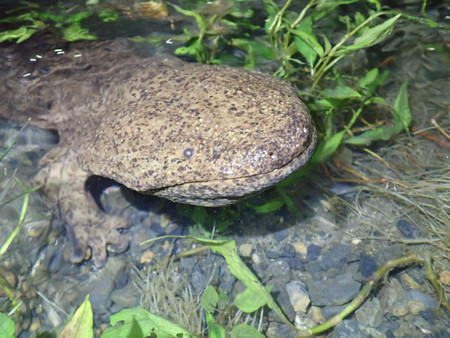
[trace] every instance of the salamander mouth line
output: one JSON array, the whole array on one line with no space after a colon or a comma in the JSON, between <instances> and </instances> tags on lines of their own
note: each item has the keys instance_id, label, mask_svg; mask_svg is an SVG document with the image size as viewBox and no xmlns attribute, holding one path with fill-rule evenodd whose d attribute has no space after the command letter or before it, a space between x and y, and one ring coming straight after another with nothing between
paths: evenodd
<instances>
[{"instance_id":1,"label":"salamander mouth line","mask_svg":"<svg viewBox=\"0 0 450 338\"><path fill-rule=\"evenodd\" d=\"M315 145L315 137L310 143L307 148L306 148L301 152L283 165L279 167L266 171L257 174L249 175L242 175L242 176L226 178L226 177L218 179L210 180L194 180L186 181L182 183L170 185L160 188L150 189L142 191L145 193L152 193L170 188L192 184L199 184L207 182L213 183L216 182L227 182L227 181L231 182L237 180L261 176L266 176L276 172L283 169L287 168L294 162L311 149L313 149ZM309 158L310 157L306 157L302 163L295 165L299 168L296 169L300 169L304 163L306 163ZM292 170L286 177L292 173L297 170Z\"/></svg>"}]
</instances>

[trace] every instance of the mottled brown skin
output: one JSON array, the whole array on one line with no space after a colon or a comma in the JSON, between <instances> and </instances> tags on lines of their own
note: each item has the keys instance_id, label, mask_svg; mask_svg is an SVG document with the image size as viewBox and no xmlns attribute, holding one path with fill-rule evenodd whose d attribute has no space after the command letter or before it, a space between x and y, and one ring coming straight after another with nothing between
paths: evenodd
<instances>
[{"instance_id":1,"label":"mottled brown skin","mask_svg":"<svg viewBox=\"0 0 450 338\"><path fill-rule=\"evenodd\" d=\"M6 85L0 91L0 116L22 120L31 115L32 122L42 127L59 130L60 144L43 157L35 181L40 184L46 203L65 221L73 246L71 261L78 262L84 259L90 247L96 265L102 265L106 258L106 248L125 251L128 240L116 230L128 226L124 219L104 215L85 188L85 183L90 174L110 178L134 190L157 195L178 202L207 206L219 206L232 203L240 198L270 186L284 178L304 164L310 156L315 144L315 130L309 114L291 86L273 76L244 70L182 62L172 58L140 58L116 44L105 43L72 45L63 56L48 55L31 64L27 60L29 51L25 47L8 50L3 59L8 61L0 68L1 78ZM17 68L20 72L7 70ZM28 71L31 75L23 78Z\"/></svg>"}]
</instances>

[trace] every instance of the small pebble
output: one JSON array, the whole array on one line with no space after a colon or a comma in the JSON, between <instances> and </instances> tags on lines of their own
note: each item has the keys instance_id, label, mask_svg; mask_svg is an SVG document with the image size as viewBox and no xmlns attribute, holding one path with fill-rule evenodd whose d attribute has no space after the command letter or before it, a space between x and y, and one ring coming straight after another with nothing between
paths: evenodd
<instances>
[{"instance_id":1,"label":"small pebble","mask_svg":"<svg viewBox=\"0 0 450 338\"><path fill-rule=\"evenodd\" d=\"M289 265L292 270L304 271L306 270L305 265L303 261L295 257L291 258L287 258L285 259Z\"/></svg>"},{"instance_id":2,"label":"small pebble","mask_svg":"<svg viewBox=\"0 0 450 338\"><path fill-rule=\"evenodd\" d=\"M280 292L277 292L276 300L277 302L280 306L283 312L289 320L291 322L295 321L296 313L293 307L288 294L285 290L280 290Z\"/></svg>"},{"instance_id":3,"label":"small pebble","mask_svg":"<svg viewBox=\"0 0 450 338\"><path fill-rule=\"evenodd\" d=\"M427 310L422 311L419 313L421 317L429 323L433 325L436 320L436 316L432 310L431 309L427 309Z\"/></svg>"},{"instance_id":4,"label":"small pebble","mask_svg":"<svg viewBox=\"0 0 450 338\"><path fill-rule=\"evenodd\" d=\"M307 247L305 243L301 242L294 242L296 243L292 243L292 245L297 253L303 256L304 257L306 257L307 251Z\"/></svg>"},{"instance_id":5,"label":"small pebble","mask_svg":"<svg viewBox=\"0 0 450 338\"><path fill-rule=\"evenodd\" d=\"M313 316L314 320L317 324L325 322L326 320L322 312L322 310L320 307L316 306L312 306L310 310Z\"/></svg>"},{"instance_id":6,"label":"small pebble","mask_svg":"<svg viewBox=\"0 0 450 338\"><path fill-rule=\"evenodd\" d=\"M445 285L450 286L450 271L441 271L443 272L439 273L438 278L441 283Z\"/></svg>"},{"instance_id":7,"label":"small pebble","mask_svg":"<svg viewBox=\"0 0 450 338\"><path fill-rule=\"evenodd\" d=\"M154 259L155 255L154 252L150 250L147 250L143 252L140 258L140 263L143 264L147 264L151 263Z\"/></svg>"},{"instance_id":8,"label":"small pebble","mask_svg":"<svg viewBox=\"0 0 450 338\"><path fill-rule=\"evenodd\" d=\"M401 275L401 280L404 286L406 286L406 288L413 289L418 289L421 287L420 284L415 281L411 276L406 273L405 273Z\"/></svg>"},{"instance_id":9,"label":"small pebble","mask_svg":"<svg viewBox=\"0 0 450 338\"><path fill-rule=\"evenodd\" d=\"M378 327L381 323L384 317L384 310L381 305L380 301L376 298L372 298L365 301L355 312L356 319L360 322L372 327Z\"/></svg>"},{"instance_id":10,"label":"small pebble","mask_svg":"<svg viewBox=\"0 0 450 338\"><path fill-rule=\"evenodd\" d=\"M359 263L359 270L364 278L368 278L372 276L378 269L377 263L376 262L373 258L368 255L364 253L361 253Z\"/></svg>"},{"instance_id":11,"label":"small pebble","mask_svg":"<svg viewBox=\"0 0 450 338\"><path fill-rule=\"evenodd\" d=\"M299 312L305 313L307 308L310 303L310 299L307 291L304 285L298 282L294 282L286 284L286 290L288 294L290 301L294 311Z\"/></svg>"},{"instance_id":12,"label":"small pebble","mask_svg":"<svg viewBox=\"0 0 450 338\"><path fill-rule=\"evenodd\" d=\"M258 265L261 264L262 260L261 256L255 252L251 256L251 258L254 264Z\"/></svg>"},{"instance_id":13,"label":"small pebble","mask_svg":"<svg viewBox=\"0 0 450 338\"><path fill-rule=\"evenodd\" d=\"M416 238L420 236L421 234L420 230L414 225L409 222L405 220L399 220L397 224L397 227L400 232L404 237L409 238Z\"/></svg>"},{"instance_id":14,"label":"small pebble","mask_svg":"<svg viewBox=\"0 0 450 338\"><path fill-rule=\"evenodd\" d=\"M270 250L266 252L266 257L270 259L286 258L291 258L295 257L295 250L293 246L291 245L283 245L280 249L279 251L274 251Z\"/></svg>"},{"instance_id":15,"label":"small pebble","mask_svg":"<svg viewBox=\"0 0 450 338\"><path fill-rule=\"evenodd\" d=\"M418 311L415 310L417 308L416 304L410 303L414 306L414 311L411 310L412 313L416 315L421 311L425 310L426 309L431 309L436 308L436 300L430 295L420 291L416 289L412 289L407 292L406 300L413 302L417 302L423 304L423 309L422 309Z\"/></svg>"},{"instance_id":16,"label":"small pebble","mask_svg":"<svg viewBox=\"0 0 450 338\"><path fill-rule=\"evenodd\" d=\"M30 326L30 331L35 332L37 332L41 327L42 326L40 321L38 319L34 319L36 320L33 320Z\"/></svg>"},{"instance_id":17,"label":"small pebble","mask_svg":"<svg viewBox=\"0 0 450 338\"><path fill-rule=\"evenodd\" d=\"M308 246L307 251L306 259L309 261L313 261L317 259L320 256L321 252L321 247L317 245L313 244L312 244Z\"/></svg>"},{"instance_id":18,"label":"small pebble","mask_svg":"<svg viewBox=\"0 0 450 338\"><path fill-rule=\"evenodd\" d=\"M289 237L290 233L288 229L283 229L281 230L275 231L273 234L274 239L278 242L280 242Z\"/></svg>"},{"instance_id":19,"label":"small pebble","mask_svg":"<svg viewBox=\"0 0 450 338\"><path fill-rule=\"evenodd\" d=\"M355 298L359 291L361 284L353 279L351 274L344 274L328 277L327 279L319 280L315 279L307 281L307 287L312 303L317 306L336 305L340 305L345 304Z\"/></svg>"},{"instance_id":20,"label":"small pebble","mask_svg":"<svg viewBox=\"0 0 450 338\"><path fill-rule=\"evenodd\" d=\"M239 246L239 251L241 255L241 256L246 257L250 257L253 251L254 247L252 244L243 244Z\"/></svg>"},{"instance_id":21,"label":"small pebble","mask_svg":"<svg viewBox=\"0 0 450 338\"><path fill-rule=\"evenodd\" d=\"M326 270L330 268L340 268L347 260L351 253L351 245L342 244L337 246L332 249L325 255L323 257L322 261L320 262L322 269Z\"/></svg>"}]
</instances>

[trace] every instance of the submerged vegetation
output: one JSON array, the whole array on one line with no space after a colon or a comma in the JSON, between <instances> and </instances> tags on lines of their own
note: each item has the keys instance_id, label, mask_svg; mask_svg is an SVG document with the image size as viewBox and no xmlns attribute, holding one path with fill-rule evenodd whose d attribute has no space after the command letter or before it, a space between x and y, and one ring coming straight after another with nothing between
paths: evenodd
<instances>
[{"instance_id":1,"label":"submerged vegetation","mask_svg":"<svg viewBox=\"0 0 450 338\"><path fill-rule=\"evenodd\" d=\"M365 162L354 168L338 166L336 161L326 164L330 170L343 171L342 180L363 184L361 190L380 196L387 196L408 214L418 217L429 233L422 239L417 240L412 244L430 244L438 260L449 253L449 183L448 170L420 168L409 148L396 149L407 162L404 166L419 167L414 173L398 170L367 147L373 143L386 142L396 137L410 138L412 115L409 105L407 80L400 86L393 102L379 95L379 89L390 76L382 62L368 70L357 62L362 52L384 41L401 20L410 20L438 29L449 30L426 15L427 2L423 1L421 16L415 16L383 8L378 0L311 0L302 7L291 0L285 2L266 0L256 10L250 5L255 1L235 0L220 0L214 2L190 4L168 5L172 16L186 24L178 34L135 36L130 37L138 44L148 41L161 44L174 43L174 54L194 58L200 62L267 69L292 83L313 114L319 131L320 141L309 165L277 186L279 197L259 206L247 205L260 213L270 213L284 206L294 212L296 208L285 188L306 174L313 167L322 164L344 146L362 150L393 171L390 178ZM270 286L263 286L238 256L234 242L199 238L212 236L204 227L214 223L216 232L224 231L241 213L239 208L223 209L219 215L210 215L206 209L179 205L179 213L191 218L197 226L193 228L191 238L223 256L230 271L248 287L233 300L209 285L198 302L186 288L182 297L176 299L159 295L143 282L140 288L150 293L141 303L151 310L160 301L173 308L179 299L195 305L191 327L182 327L167 320L168 311L161 316L150 313L140 307L125 310L111 317L111 326L102 335L106 337L117 337L126 334L136 336L190 336L203 334L206 329L211 337L262 336L255 327L265 305L273 310L286 324L291 325L270 294ZM145 11L143 5L131 8L108 6L91 0L85 5L66 8L63 1L54 6L45 9L31 2L7 12L7 16L0 20L0 27L6 27L0 34L0 41L22 42L40 30L48 28L57 29L67 41L98 38L94 26L151 17L167 22L171 19L166 6L160 3L146 2ZM448 308L448 302L436 278L429 254L422 257L411 255L390 261L376 272L354 302L335 318L318 328L298 332L305 335L321 333L336 324L360 305L378 280L386 275L390 269L401 264L421 263L426 267L428 277L434 286L442 304ZM72 336L93 336L92 312L88 297L66 326L65 333ZM33 189L23 188L23 211L10 240L1 243L0 260L24 222L29 194ZM0 313L0 330L10 337L14 336L15 324L7 315ZM20 308L20 302L15 301L14 292L0 276L0 285L9 295L12 312ZM253 325L246 325L223 314L247 313ZM398 241L406 243L403 239L388 236L372 238L359 233L360 239ZM158 272L173 289L179 280L164 277L164 267ZM171 320L178 321L183 316L172 313ZM336 34L328 26L335 27L340 33ZM362 212L353 207L353 213ZM9 180L21 184L16 178Z\"/></svg>"}]
</instances>

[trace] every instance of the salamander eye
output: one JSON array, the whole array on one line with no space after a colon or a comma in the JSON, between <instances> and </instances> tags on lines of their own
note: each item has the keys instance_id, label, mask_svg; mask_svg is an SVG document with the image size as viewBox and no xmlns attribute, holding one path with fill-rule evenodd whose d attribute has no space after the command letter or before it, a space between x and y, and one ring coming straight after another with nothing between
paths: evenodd
<instances>
[{"instance_id":1,"label":"salamander eye","mask_svg":"<svg viewBox=\"0 0 450 338\"><path fill-rule=\"evenodd\" d=\"M193 156L194 152L195 151L191 148L186 148L183 153L184 157L188 159L189 159Z\"/></svg>"}]
</instances>

